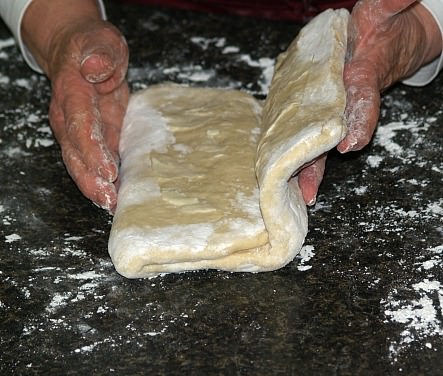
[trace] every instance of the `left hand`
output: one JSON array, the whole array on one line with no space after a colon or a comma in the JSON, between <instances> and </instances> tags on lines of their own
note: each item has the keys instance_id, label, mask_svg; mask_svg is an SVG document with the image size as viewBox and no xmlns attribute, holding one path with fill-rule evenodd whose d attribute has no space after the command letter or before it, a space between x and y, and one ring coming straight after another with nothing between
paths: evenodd
<instances>
[{"instance_id":1,"label":"left hand","mask_svg":"<svg viewBox=\"0 0 443 376\"><path fill-rule=\"evenodd\" d=\"M48 75L52 83L52 94L49 117L52 129L61 147L64 162L69 173L83 194L102 208L112 211L116 205L117 193L115 184L118 174L119 160L118 147L121 129L128 99L128 86L124 78L126 73L128 54L127 48L121 35L113 26L103 21L80 22L59 36L55 44L54 52L51 56Z\"/></svg>"},{"instance_id":2,"label":"left hand","mask_svg":"<svg viewBox=\"0 0 443 376\"><path fill-rule=\"evenodd\" d=\"M116 205L117 197L116 183L119 164L118 147L121 128L129 96L128 86L125 79L128 63L128 50L124 37L114 26L102 19L96 0L32 0L24 15L22 26L23 39L42 69L51 81L52 93L49 116L52 129L60 145L67 170L83 194L99 206L112 211Z\"/></svg>"}]
</instances>

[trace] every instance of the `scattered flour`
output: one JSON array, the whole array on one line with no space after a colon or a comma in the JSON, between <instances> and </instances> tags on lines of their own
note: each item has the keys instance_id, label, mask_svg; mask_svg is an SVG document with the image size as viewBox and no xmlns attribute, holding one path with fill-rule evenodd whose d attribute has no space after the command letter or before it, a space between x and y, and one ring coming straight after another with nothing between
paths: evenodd
<instances>
[{"instance_id":1,"label":"scattered flour","mask_svg":"<svg viewBox=\"0 0 443 376\"><path fill-rule=\"evenodd\" d=\"M198 36L190 38L192 42L200 46L203 50L207 50L210 45L222 49L222 54L238 54L238 60L245 63L250 67L254 68L258 68L262 70L262 72L258 82L260 86L260 92L254 94L266 95L268 91L273 74L274 69L275 59L267 57L261 57L257 59L253 59L250 54L240 54L240 48L236 46L226 46L226 38L223 37L219 38L211 38L197 37ZM212 78L209 75L207 79ZM179 78L187 78L183 76Z\"/></svg>"},{"instance_id":2,"label":"scattered flour","mask_svg":"<svg viewBox=\"0 0 443 376\"><path fill-rule=\"evenodd\" d=\"M443 245L441 245L429 250L434 253L434 257L419 264L418 269L425 270L429 274L420 282L415 283L405 288L416 295L415 299L398 298L399 292L396 288L388 294L387 299L381 301L381 305L384 307L385 323L397 323L403 328L399 338L391 339L391 343L389 348L390 356L393 361L397 361L404 351L408 349L412 346L423 346L428 349L432 349L432 345L429 341L436 336L443 336L443 320L442 316L443 308L443 286L441 282L434 279L433 272L443 270Z\"/></svg>"},{"instance_id":3,"label":"scattered flour","mask_svg":"<svg viewBox=\"0 0 443 376\"><path fill-rule=\"evenodd\" d=\"M383 147L391 157L399 158L403 163L407 163L417 157L417 151L413 148L423 143L423 139L421 133L427 131L433 122L428 119L423 122L423 118L419 121L411 119L405 122L401 121L396 121L379 126L376 131L374 140L374 144ZM409 132L414 138L412 146L406 149L399 144L396 140L397 137L401 137L404 132Z\"/></svg>"},{"instance_id":4,"label":"scattered flour","mask_svg":"<svg viewBox=\"0 0 443 376\"><path fill-rule=\"evenodd\" d=\"M382 205L376 198L371 205L365 205L365 210L354 214L363 238L369 235L373 238L380 235L379 243L384 244L388 241L386 237L399 240L406 251L408 247L404 240L416 228L421 228L429 222L433 229L436 222L443 223L443 198L430 198L426 192L434 191L441 194L441 186L435 178L435 174L442 174L443 162L428 159L427 149L438 150L441 140L429 137L427 133L434 127L441 127L436 121L436 116L421 116L409 111L409 103L401 100L396 101L386 98L392 107L390 117L399 120L379 124L370 149L370 155L365 157L362 171L349 178L347 190L339 185L334 186L337 194L335 201L346 200L349 193L349 183L357 186L353 190L357 195L370 194L369 189L380 189L385 193L393 191L388 205L384 199ZM407 260L408 269L405 275L399 275L380 300L380 306L386 331L390 333L388 355L392 363L400 365L412 351L436 351L435 343L440 343L443 336L443 244L430 246L426 235L417 232L417 249L410 249L410 258L414 257L415 262L411 267ZM360 184L377 173L374 169L392 176L393 185L382 187ZM379 289L384 280L384 275L373 275L373 270L367 270L368 285ZM328 213L335 210L320 200L310 213L321 211ZM401 259L396 260L394 253L384 252L381 256L389 258L398 263L398 268L402 268L406 261ZM419 179L410 174L416 169L429 171L429 177ZM366 275L364 270L358 270L358 279ZM443 226L435 228L443 235ZM337 213L337 220L342 221L344 217ZM353 216L348 212L347 220ZM420 238L424 248L420 249Z\"/></svg>"},{"instance_id":5,"label":"scattered flour","mask_svg":"<svg viewBox=\"0 0 443 376\"><path fill-rule=\"evenodd\" d=\"M204 84L229 89L237 89L242 88L254 95L266 96L272 78L275 59L267 57L262 57L255 59L249 54L242 54L241 50L238 46L230 45L226 45L227 41L225 37L208 38L200 36L195 36L190 38L190 42L198 46L202 51L213 50L219 50L222 55L226 55L230 62L236 64L245 64L254 70L258 70L259 76L254 82L245 83L239 82L231 77L226 77L226 73L220 74L217 70L217 66L205 67L200 64L176 64L172 66L152 66L148 64L144 67L129 67L128 76L129 81L134 82L134 89L145 89L148 85L142 81L160 82L169 81L187 84L194 84L199 85ZM258 85L259 90L253 89Z\"/></svg>"}]
</instances>

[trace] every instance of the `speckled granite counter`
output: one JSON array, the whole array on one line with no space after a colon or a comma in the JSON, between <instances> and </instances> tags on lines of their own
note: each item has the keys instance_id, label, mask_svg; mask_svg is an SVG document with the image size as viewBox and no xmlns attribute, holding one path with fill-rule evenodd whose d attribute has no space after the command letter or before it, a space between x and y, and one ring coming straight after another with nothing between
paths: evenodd
<instances>
[{"instance_id":1,"label":"speckled granite counter","mask_svg":"<svg viewBox=\"0 0 443 376\"><path fill-rule=\"evenodd\" d=\"M280 271L261 274L233 274L211 271L171 275L151 280L126 280L115 272L106 251L112 217L84 199L66 173L48 125L47 113L50 91L46 79L31 72L23 62L6 28L0 23L0 177L2 184L0 195L0 374L91 375L112 374L139 375L217 375L441 375L443 371L443 159L443 104L443 76L427 88L415 89L399 86L385 94L379 130L372 144L362 152L345 156L331 153L317 205L310 212L310 231L301 257ZM297 33L297 25L122 5L109 1L109 15L127 37L131 50L130 82L133 90L167 80L197 85L240 88L264 97L275 57Z\"/></svg>"}]
</instances>

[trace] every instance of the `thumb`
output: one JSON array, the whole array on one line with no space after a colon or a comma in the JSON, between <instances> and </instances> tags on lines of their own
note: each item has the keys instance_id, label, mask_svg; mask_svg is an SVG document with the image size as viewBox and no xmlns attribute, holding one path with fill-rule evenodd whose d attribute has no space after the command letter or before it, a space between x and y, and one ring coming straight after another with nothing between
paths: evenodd
<instances>
[{"instance_id":1,"label":"thumb","mask_svg":"<svg viewBox=\"0 0 443 376\"><path fill-rule=\"evenodd\" d=\"M80 71L84 79L93 84L104 82L108 79L113 75L116 68L115 59L112 58L113 52L110 48L100 47L86 53L84 57L80 63Z\"/></svg>"},{"instance_id":2,"label":"thumb","mask_svg":"<svg viewBox=\"0 0 443 376\"><path fill-rule=\"evenodd\" d=\"M85 80L95 86L99 93L105 94L110 92L121 85L126 75L128 64L128 59L129 53L126 41L122 34L114 27L109 27L98 29L95 35L86 40L87 42L81 50L80 67L80 73Z\"/></svg>"},{"instance_id":3,"label":"thumb","mask_svg":"<svg viewBox=\"0 0 443 376\"><path fill-rule=\"evenodd\" d=\"M316 198L321 181L322 181L325 168L327 153L325 153L316 160L311 164L302 169L298 175L298 183L301 190L303 198L307 206L312 206L316 203Z\"/></svg>"}]
</instances>

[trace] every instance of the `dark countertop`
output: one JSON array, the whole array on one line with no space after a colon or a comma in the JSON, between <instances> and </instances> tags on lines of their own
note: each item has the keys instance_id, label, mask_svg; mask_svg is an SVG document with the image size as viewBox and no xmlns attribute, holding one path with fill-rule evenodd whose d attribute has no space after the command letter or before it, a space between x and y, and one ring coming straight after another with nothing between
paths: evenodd
<instances>
[{"instance_id":1,"label":"dark countertop","mask_svg":"<svg viewBox=\"0 0 443 376\"><path fill-rule=\"evenodd\" d=\"M0 374L91 375L111 374L126 375L162 374L173 375L443 375L443 141L443 75L426 88L395 87L384 95L379 131L372 144L362 152L344 156L331 152L317 206L309 211L309 228L304 257L275 272L259 274L236 274L208 271L170 275L150 280L127 280L116 273L107 254L107 242L112 218L83 197L66 173L48 125L47 114L50 92L47 79L28 70L4 25L0 23L0 181ZM274 57L294 38L299 26L287 23L121 5L109 0L109 17L126 35L132 52L129 79L134 90L167 80L197 85L241 88L263 97Z\"/></svg>"}]
</instances>

